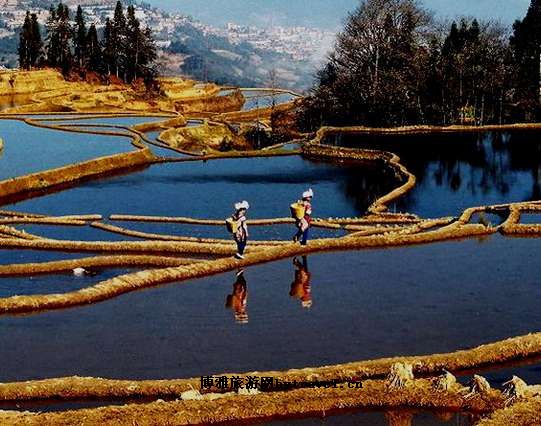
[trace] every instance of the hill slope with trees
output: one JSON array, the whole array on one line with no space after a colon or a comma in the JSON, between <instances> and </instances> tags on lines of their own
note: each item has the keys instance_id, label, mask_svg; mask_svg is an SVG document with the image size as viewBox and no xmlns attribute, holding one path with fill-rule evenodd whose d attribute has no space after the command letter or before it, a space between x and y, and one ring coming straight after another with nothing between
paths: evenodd
<instances>
[{"instance_id":1,"label":"hill slope with trees","mask_svg":"<svg viewBox=\"0 0 541 426\"><path fill-rule=\"evenodd\" d=\"M122 3L117 1L113 19L107 19L101 41L94 23L87 27L82 9L78 6L73 26L71 21L69 7L60 2L57 7L51 6L47 21L44 42L42 39L40 26L35 14L27 12L20 35L18 54L20 67L26 71L38 67L48 67L61 69L66 76L73 72L77 72L82 76L91 71L109 80L112 75L128 84L141 78L149 88L154 83L157 73L157 50L150 28L142 28L135 14L135 9L133 5L128 6L125 14Z\"/></svg>"},{"instance_id":2,"label":"hill slope with trees","mask_svg":"<svg viewBox=\"0 0 541 426\"><path fill-rule=\"evenodd\" d=\"M316 85L304 102L299 114L299 126L306 130L314 130L323 125L342 125L395 126L417 124L484 124L539 120L540 113L541 0L532 0L525 19L515 22L511 36L502 25L465 19L440 26L416 0L363 0L360 5L349 17L342 32L338 36L336 47L325 66L318 72Z\"/></svg>"}]
</instances>

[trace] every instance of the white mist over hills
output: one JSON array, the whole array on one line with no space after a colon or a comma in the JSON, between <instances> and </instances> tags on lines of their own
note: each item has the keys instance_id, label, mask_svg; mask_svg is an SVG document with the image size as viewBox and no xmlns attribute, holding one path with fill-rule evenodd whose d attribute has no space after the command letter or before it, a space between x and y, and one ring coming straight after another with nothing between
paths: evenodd
<instances>
[{"instance_id":1,"label":"white mist over hills","mask_svg":"<svg viewBox=\"0 0 541 426\"><path fill-rule=\"evenodd\" d=\"M359 0L147 0L153 5L169 11L181 12L213 25L224 25L229 22L233 22L244 25L269 26L273 25L294 26L309 26L333 30L339 29L348 12L352 10L359 4ZM516 19L524 15L531 0L457 0L453 1L445 0L424 0L422 4L434 11L436 15L443 18L461 16L472 16L484 19L499 20L506 24L510 24Z\"/></svg>"}]
</instances>

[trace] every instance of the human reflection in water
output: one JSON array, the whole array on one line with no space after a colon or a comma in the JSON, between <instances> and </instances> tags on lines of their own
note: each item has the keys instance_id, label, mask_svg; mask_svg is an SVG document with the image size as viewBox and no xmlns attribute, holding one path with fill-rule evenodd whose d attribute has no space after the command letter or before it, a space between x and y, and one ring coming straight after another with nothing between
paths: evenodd
<instances>
[{"instance_id":1,"label":"human reflection in water","mask_svg":"<svg viewBox=\"0 0 541 426\"><path fill-rule=\"evenodd\" d=\"M311 274L308 270L307 256L302 256L302 262L295 257L293 260L293 264L295 267L295 275L294 280L291 285L290 296L297 298L301 301L302 307L308 309L312 307L311 284L310 285Z\"/></svg>"},{"instance_id":2,"label":"human reflection in water","mask_svg":"<svg viewBox=\"0 0 541 426\"><path fill-rule=\"evenodd\" d=\"M235 282L233 285L233 289L232 294L228 295L226 299L226 308L233 309L236 322L240 324L244 324L248 323L247 304L247 285L246 281L244 277L244 270L240 269L237 273Z\"/></svg>"}]
</instances>

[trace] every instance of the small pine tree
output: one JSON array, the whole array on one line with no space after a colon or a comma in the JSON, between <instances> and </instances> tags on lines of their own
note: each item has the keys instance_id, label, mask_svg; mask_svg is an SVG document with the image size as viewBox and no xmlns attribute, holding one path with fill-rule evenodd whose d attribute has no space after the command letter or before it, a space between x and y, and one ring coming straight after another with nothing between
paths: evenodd
<instances>
[{"instance_id":1,"label":"small pine tree","mask_svg":"<svg viewBox=\"0 0 541 426\"><path fill-rule=\"evenodd\" d=\"M84 69L87 58L87 35L86 24L83 12L80 4L77 9L75 21L75 31L74 46L75 58L80 69Z\"/></svg>"},{"instance_id":2,"label":"small pine tree","mask_svg":"<svg viewBox=\"0 0 541 426\"><path fill-rule=\"evenodd\" d=\"M124 67L127 61L125 54L127 45L126 40L126 20L121 2L118 1L115 8L110 35L112 44L112 57L114 66L113 70L117 77L124 73Z\"/></svg>"},{"instance_id":3,"label":"small pine tree","mask_svg":"<svg viewBox=\"0 0 541 426\"><path fill-rule=\"evenodd\" d=\"M54 68L58 66L60 54L60 43L58 31L58 23L57 12L53 5L51 6L49 12L49 16L46 23L47 35L46 41L47 41L46 55L47 59L47 65Z\"/></svg>"},{"instance_id":4,"label":"small pine tree","mask_svg":"<svg viewBox=\"0 0 541 426\"><path fill-rule=\"evenodd\" d=\"M133 5L130 5L127 10L126 40L125 63L125 67L126 81L128 82L138 78L138 72L140 67L141 53L143 46L143 34L141 31L139 22L135 15L135 9Z\"/></svg>"},{"instance_id":5,"label":"small pine tree","mask_svg":"<svg viewBox=\"0 0 541 426\"><path fill-rule=\"evenodd\" d=\"M31 13L31 65L32 67L41 66L43 59L43 43L41 35L41 30L36 13Z\"/></svg>"},{"instance_id":6,"label":"small pine tree","mask_svg":"<svg viewBox=\"0 0 541 426\"><path fill-rule=\"evenodd\" d=\"M88 59L88 70L96 72L101 73L105 71L105 66L103 62L103 56L102 52L98 38L97 30L95 24L91 24L87 35L86 44Z\"/></svg>"},{"instance_id":7,"label":"small pine tree","mask_svg":"<svg viewBox=\"0 0 541 426\"><path fill-rule=\"evenodd\" d=\"M31 56L32 34L32 30L30 13L31 12L27 11L21 32L18 51L19 55L19 65L21 69L29 70L31 67Z\"/></svg>"},{"instance_id":8,"label":"small pine tree","mask_svg":"<svg viewBox=\"0 0 541 426\"><path fill-rule=\"evenodd\" d=\"M69 8L60 2L57 8L57 28L59 47L59 61L58 65L61 68L64 75L69 74L72 66L72 57L71 44L73 37L73 30L70 21L70 15Z\"/></svg>"},{"instance_id":9,"label":"small pine tree","mask_svg":"<svg viewBox=\"0 0 541 426\"><path fill-rule=\"evenodd\" d=\"M115 72L116 59L115 58L115 51L113 35L113 30L112 23L108 17L105 24L104 35L102 43L102 57L103 71L106 75L109 78L112 73Z\"/></svg>"}]
</instances>

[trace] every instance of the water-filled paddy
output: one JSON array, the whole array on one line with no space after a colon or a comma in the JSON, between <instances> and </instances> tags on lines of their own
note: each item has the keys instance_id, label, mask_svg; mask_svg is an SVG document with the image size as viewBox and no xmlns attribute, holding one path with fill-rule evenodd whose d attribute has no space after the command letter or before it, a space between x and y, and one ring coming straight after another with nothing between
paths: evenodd
<instances>
[{"instance_id":1,"label":"water-filled paddy","mask_svg":"<svg viewBox=\"0 0 541 426\"><path fill-rule=\"evenodd\" d=\"M62 293L79 290L116 276L130 272L130 270L119 268L113 269L93 268L90 275L78 276L70 272L48 275L40 275L17 277L0 278L0 297L4 298L13 296L51 294Z\"/></svg>"},{"instance_id":2,"label":"water-filled paddy","mask_svg":"<svg viewBox=\"0 0 541 426\"><path fill-rule=\"evenodd\" d=\"M39 225L25 224L23 225L14 225L15 229L23 230L31 234L46 238L82 241L113 241L136 240L132 238L104 231L100 229L89 226L77 226Z\"/></svg>"},{"instance_id":3,"label":"water-filled paddy","mask_svg":"<svg viewBox=\"0 0 541 426\"><path fill-rule=\"evenodd\" d=\"M241 92L245 98L245 102L242 108L243 111L247 111L255 109L271 107L273 104L278 105L290 102L298 98L298 96L288 92L284 92L280 91L272 92L265 90L251 90L241 89ZM218 96L229 96L233 94L236 89L223 89L218 94Z\"/></svg>"},{"instance_id":4,"label":"water-filled paddy","mask_svg":"<svg viewBox=\"0 0 541 426\"><path fill-rule=\"evenodd\" d=\"M356 165L338 164L308 161L298 156L283 157L217 160L218 161L176 163L156 165L137 173L83 183L72 189L16 203L13 209L52 215L98 213L106 216L112 214L127 214L173 216L186 216L198 218L224 218L231 215L233 202L245 199L251 203L250 218L289 217L289 205L294 201L311 185L316 192L315 213L318 217L341 216L357 216L365 211L375 198L388 192L396 184L387 178L384 171L360 168Z\"/></svg>"},{"instance_id":5,"label":"water-filled paddy","mask_svg":"<svg viewBox=\"0 0 541 426\"><path fill-rule=\"evenodd\" d=\"M44 251L16 250L0 250L0 265L16 264L23 263L30 263L45 262L62 259L71 259L89 256L89 254L68 252Z\"/></svg>"},{"instance_id":6,"label":"water-filled paddy","mask_svg":"<svg viewBox=\"0 0 541 426\"><path fill-rule=\"evenodd\" d=\"M226 229L225 224L220 226L194 225L167 223L135 222L122 221L111 221L113 225L149 233L154 233L171 235L190 236L201 238L211 238L230 239L231 235ZM280 225L249 226L250 238L253 240L279 240L284 239L288 240L297 231L293 224L278 224ZM310 234L312 238L323 238L338 237L346 235L346 231L342 229L330 229L313 227Z\"/></svg>"},{"instance_id":7,"label":"water-filled paddy","mask_svg":"<svg viewBox=\"0 0 541 426\"><path fill-rule=\"evenodd\" d=\"M71 375L141 378L173 378L228 371L270 370L322 365L388 356L452 351L538 330L541 326L541 314L537 308L541 292L537 278L541 271L536 255L538 240L494 238L487 241L473 240L407 248L313 255L309 257L310 287L295 279L295 268L290 259L251 268L244 273L246 286L237 280L235 272L179 284L172 284L126 295L94 305L24 317L0 317L4 338L11 343L0 348L3 365L0 381ZM513 370L532 383L541 379L537 364ZM232 304L238 311L224 307L229 295L233 295ZM238 306L244 294L248 294L245 311Z\"/></svg>"},{"instance_id":8,"label":"water-filled paddy","mask_svg":"<svg viewBox=\"0 0 541 426\"><path fill-rule=\"evenodd\" d=\"M47 214L52 210L65 215L65 206L80 208L81 194L92 200L99 213L114 213L176 215L212 218L228 215L231 203L240 198L248 199L255 208L250 212L253 217L287 216L287 207L306 186L313 186L316 192L316 215L321 216L359 216L378 197L393 189L398 183L389 179L384 171L375 171L358 164L343 165L308 161L298 157L226 160L213 162L160 165L132 175L86 183L79 187L66 192L23 203L33 210L44 208ZM329 142L349 146L360 146L390 150L400 155L403 162L417 177L417 186L390 206L391 210L415 212L425 217L455 215L470 206L539 199L541 192L539 181L537 153L541 146L534 132L424 136L409 136L378 138L363 136L345 136ZM2 157L3 166L0 177L4 178L131 149L129 139L54 131L35 128L16 121L8 120L0 122L6 145ZM132 117L114 117L108 124L132 125L139 119ZM105 119L73 120L90 126ZM156 148L158 155L177 156L173 151ZM63 212L51 205L60 202ZM159 132L149 132L149 137L156 138ZM141 121L158 118L145 116ZM142 193L147 200L141 202Z\"/></svg>"},{"instance_id":9,"label":"water-filled paddy","mask_svg":"<svg viewBox=\"0 0 541 426\"><path fill-rule=\"evenodd\" d=\"M255 109L266 108L270 108L273 104L278 105L290 102L296 99L298 97L290 93L284 92L278 92L273 94L266 91L243 91L243 95L245 96L246 100L242 108L243 111L247 111Z\"/></svg>"},{"instance_id":10,"label":"water-filled paddy","mask_svg":"<svg viewBox=\"0 0 541 426\"><path fill-rule=\"evenodd\" d=\"M169 116L119 116L96 118L87 118L83 116L77 117L66 117L66 120L61 121L55 120L42 120L41 123L49 125L67 124L88 125L93 125L98 124L115 126L116 125L127 127L134 126L138 124L167 120Z\"/></svg>"},{"instance_id":11,"label":"water-filled paddy","mask_svg":"<svg viewBox=\"0 0 541 426\"><path fill-rule=\"evenodd\" d=\"M0 134L4 142L4 148L0 153L0 179L6 179L58 167L77 162L89 160L97 157L130 151L134 149L129 138L67 132L39 128L28 125L23 122L14 120L0 120Z\"/></svg>"},{"instance_id":12,"label":"water-filled paddy","mask_svg":"<svg viewBox=\"0 0 541 426\"><path fill-rule=\"evenodd\" d=\"M454 215L466 208L473 206L511 202L537 200L541 198L541 175L539 171L541 164L541 140L538 132L490 132L480 133L385 136L374 136L346 134L327 138L327 143L349 147L370 148L391 151L399 155L403 164L417 177L417 186L397 202L397 208L427 216Z\"/></svg>"},{"instance_id":13,"label":"water-filled paddy","mask_svg":"<svg viewBox=\"0 0 541 426\"><path fill-rule=\"evenodd\" d=\"M331 364L390 356L447 352L540 330L541 314L537 308L541 295L538 239L507 239L498 237L396 249L320 254L308 257L309 282L300 280L299 267L290 259L246 269L241 280L236 272L144 290L92 305L28 316L2 316L0 322L7 344L0 347L0 382L72 375L120 378L179 378L230 371L271 370ZM241 159L156 165L139 172L84 183L66 190L17 203L13 209L55 215L97 213L224 218L231 213L231 203L245 198L251 202L250 218L287 217L289 204L309 185L317 191L314 204L316 216L360 216L375 199L397 186L384 171L352 163L342 164L310 161L295 157ZM407 167L418 177L418 187L397 202L396 208L430 216L454 214L469 206L539 198L539 143L534 133L491 135L444 136L441 141L408 138L368 144L399 153ZM5 150L0 175L16 176L14 166L28 174L39 157L39 170L130 149L129 140L38 129L12 120L0 122L0 133L8 148L14 139L21 141L14 152ZM77 290L129 271L119 268L98 270L95 276L76 277L70 273L0 279L0 296L60 293ZM229 238L223 226L194 226L175 224L112 222L116 225L145 232L217 238ZM134 240L88 227L24 225L17 228L52 238L87 240ZM481 373L497 387L516 373L532 384L541 382L541 366L536 360ZM36 262L92 256L93 254L4 250L0 252L0 264ZM389 414L354 412L325 419L325 424L388 424ZM456 414L441 416L423 412L414 415L413 425L468 424L467 416ZM253 239L288 239L293 231L291 225L250 228ZM113 125L136 125L137 119L125 118L70 121L90 128L98 123ZM344 233L314 228L314 237L336 236ZM539 214L523 215L523 223L537 222ZM287 423L312 424L320 419L304 419ZM473 218L500 223L491 216ZM359 141L341 140L339 144L350 145Z\"/></svg>"}]
</instances>

